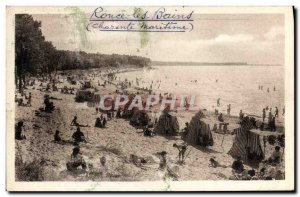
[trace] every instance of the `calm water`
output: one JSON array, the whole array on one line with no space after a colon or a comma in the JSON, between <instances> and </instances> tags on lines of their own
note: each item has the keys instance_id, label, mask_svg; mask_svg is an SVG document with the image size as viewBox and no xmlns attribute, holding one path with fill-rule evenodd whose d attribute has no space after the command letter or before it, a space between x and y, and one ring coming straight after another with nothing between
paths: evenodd
<instances>
[{"instance_id":1,"label":"calm water","mask_svg":"<svg viewBox=\"0 0 300 197\"><path fill-rule=\"evenodd\" d=\"M172 92L178 94L196 95L197 99L197 106L210 110L214 110L217 98L220 98L221 107L218 109L226 113L227 105L231 103L231 114L237 115L240 109L242 109L244 113L253 114L261 116L263 108L267 106L272 107L274 112L275 106L277 106L281 115L284 105L284 68L279 66L201 66L178 66L154 66L155 69L128 73L123 73L118 76L122 79L126 78L132 80L137 77L145 82L140 84L140 87L149 87L152 81L154 82L153 89L157 92ZM158 89L157 80L161 80L161 83ZM263 85L263 90L259 90L259 85ZM270 93L266 92L269 87ZM190 82L193 80L197 80L197 82ZM276 91L273 90L274 86L276 87Z\"/></svg>"}]
</instances>

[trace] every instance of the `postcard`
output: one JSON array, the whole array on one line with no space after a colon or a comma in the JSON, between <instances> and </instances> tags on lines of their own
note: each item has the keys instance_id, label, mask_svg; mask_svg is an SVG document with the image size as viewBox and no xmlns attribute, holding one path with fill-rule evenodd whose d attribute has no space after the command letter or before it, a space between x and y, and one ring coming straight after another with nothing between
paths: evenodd
<instances>
[{"instance_id":1,"label":"postcard","mask_svg":"<svg viewBox=\"0 0 300 197\"><path fill-rule=\"evenodd\" d=\"M109 7L100 5L92 7L7 7L6 61L7 99L6 109L7 113L7 190L12 192L19 191L158 191L165 192L188 191L295 191L295 178L294 65L294 28L293 7L188 7L184 6L128 7Z\"/></svg>"}]
</instances>

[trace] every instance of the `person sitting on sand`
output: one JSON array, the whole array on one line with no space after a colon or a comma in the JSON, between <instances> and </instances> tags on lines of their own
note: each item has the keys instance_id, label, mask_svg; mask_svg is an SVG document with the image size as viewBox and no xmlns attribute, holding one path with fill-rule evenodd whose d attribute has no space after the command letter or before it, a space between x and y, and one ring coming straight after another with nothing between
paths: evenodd
<instances>
[{"instance_id":1,"label":"person sitting on sand","mask_svg":"<svg viewBox=\"0 0 300 197\"><path fill-rule=\"evenodd\" d=\"M15 129L15 139L17 140L21 140L26 139L26 136L24 135L22 135L22 129L24 126L24 125L23 121L19 121L16 126Z\"/></svg>"},{"instance_id":2,"label":"person sitting on sand","mask_svg":"<svg viewBox=\"0 0 300 197\"><path fill-rule=\"evenodd\" d=\"M107 115L107 119L110 120L112 119L112 116L111 112L108 112Z\"/></svg>"},{"instance_id":3,"label":"person sitting on sand","mask_svg":"<svg viewBox=\"0 0 300 197\"><path fill-rule=\"evenodd\" d=\"M238 159L234 161L232 165L232 168L235 173L240 173L244 171L243 161L242 163L241 158L239 155L237 158Z\"/></svg>"},{"instance_id":4,"label":"person sitting on sand","mask_svg":"<svg viewBox=\"0 0 300 197\"><path fill-rule=\"evenodd\" d=\"M117 111L116 118L121 118L121 110L119 108Z\"/></svg>"},{"instance_id":5,"label":"person sitting on sand","mask_svg":"<svg viewBox=\"0 0 300 197\"><path fill-rule=\"evenodd\" d=\"M167 157L166 159L167 152L165 151L161 151L163 152L158 152L158 154L160 157L159 169L162 170L164 170L167 166Z\"/></svg>"},{"instance_id":6,"label":"person sitting on sand","mask_svg":"<svg viewBox=\"0 0 300 197\"><path fill-rule=\"evenodd\" d=\"M215 109L215 115L219 115L217 114L219 113L217 109Z\"/></svg>"},{"instance_id":7,"label":"person sitting on sand","mask_svg":"<svg viewBox=\"0 0 300 197\"><path fill-rule=\"evenodd\" d=\"M77 127L77 128L76 132L73 133L72 138L73 138L75 142L85 142L86 140L85 141L85 137L83 133L82 131L81 133L80 127Z\"/></svg>"},{"instance_id":8,"label":"person sitting on sand","mask_svg":"<svg viewBox=\"0 0 300 197\"><path fill-rule=\"evenodd\" d=\"M186 121L185 126L182 130L182 138L185 138L187 136L189 123L187 122Z\"/></svg>"},{"instance_id":9,"label":"person sitting on sand","mask_svg":"<svg viewBox=\"0 0 300 197\"><path fill-rule=\"evenodd\" d=\"M29 92L29 96L27 98L26 94L25 97L27 100L27 106L31 106L31 92Z\"/></svg>"},{"instance_id":10,"label":"person sitting on sand","mask_svg":"<svg viewBox=\"0 0 300 197\"><path fill-rule=\"evenodd\" d=\"M280 146L277 146L276 145L275 150L272 154L270 158L267 160L271 163L280 163L281 161L281 157Z\"/></svg>"},{"instance_id":11,"label":"person sitting on sand","mask_svg":"<svg viewBox=\"0 0 300 197\"><path fill-rule=\"evenodd\" d=\"M210 167L214 167L214 168L218 167L218 163L215 159L215 157L211 157L213 158L210 158L209 163L210 161L209 165Z\"/></svg>"},{"instance_id":12,"label":"person sitting on sand","mask_svg":"<svg viewBox=\"0 0 300 197\"><path fill-rule=\"evenodd\" d=\"M46 91L50 91L50 84L48 83L46 87Z\"/></svg>"},{"instance_id":13,"label":"person sitting on sand","mask_svg":"<svg viewBox=\"0 0 300 197\"><path fill-rule=\"evenodd\" d=\"M60 131L59 133L59 130L56 130L56 132L54 136L54 142L61 142L62 139L61 138L59 135Z\"/></svg>"},{"instance_id":14,"label":"person sitting on sand","mask_svg":"<svg viewBox=\"0 0 300 197\"><path fill-rule=\"evenodd\" d=\"M214 156L210 158L209 161L209 167L217 168L218 167L226 168L227 166L226 165L222 165L217 161L215 156Z\"/></svg>"},{"instance_id":15,"label":"person sitting on sand","mask_svg":"<svg viewBox=\"0 0 300 197\"><path fill-rule=\"evenodd\" d=\"M218 121L223 122L224 122L223 116L221 112L218 117Z\"/></svg>"},{"instance_id":16,"label":"person sitting on sand","mask_svg":"<svg viewBox=\"0 0 300 197\"><path fill-rule=\"evenodd\" d=\"M96 118L95 127L99 128L102 128L102 124L100 118L98 117Z\"/></svg>"},{"instance_id":17,"label":"person sitting on sand","mask_svg":"<svg viewBox=\"0 0 300 197\"><path fill-rule=\"evenodd\" d=\"M67 170L72 171L76 170L81 166L84 171L87 168L85 160L83 158L81 152L80 154L80 149L79 147L75 147L74 149L73 147L73 151L71 155L71 160L67 162L66 167L67 165Z\"/></svg>"},{"instance_id":18,"label":"person sitting on sand","mask_svg":"<svg viewBox=\"0 0 300 197\"><path fill-rule=\"evenodd\" d=\"M54 106L52 101L51 103L50 100L49 95L45 95L44 97L45 97L44 101L45 107L45 111L49 113L50 113L54 110Z\"/></svg>"},{"instance_id":19,"label":"person sitting on sand","mask_svg":"<svg viewBox=\"0 0 300 197\"><path fill-rule=\"evenodd\" d=\"M70 125L73 126L78 126L79 125L77 121L77 116L74 116L73 120L72 120Z\"/></svg>"},{"instance_id":20,"label":"person sitting on sand","mask_svg":"<svg viewBox=\"0 0 300 197\"><path fill-rule=\"evenodd\" d=\"M149 128L148 126L149 125L145 126L143 130L144 136L152 137L150 136L152 136L152 132Z\"/></svg>"},{"instance_id":21,"label":"person sitting on sand","mask_svg":"<svg viewBox=\"0 0 300 197\"><path fill-rule=\"evenodd\" d=\"M31 106L32 96L31 97L31 92L30 92L28 97L27 100L27 105L30 106Z\"/></svg>"},{"instance_id":22,"label":"person sitting on sand","mask_svg":"<svg viewBox=\"0 0 300 197\"><path fill-rule=\"evenodd\" d=\"M24 106L23 99L21 97L18 101L18 106Z\"/></svg>"}]
</instances>

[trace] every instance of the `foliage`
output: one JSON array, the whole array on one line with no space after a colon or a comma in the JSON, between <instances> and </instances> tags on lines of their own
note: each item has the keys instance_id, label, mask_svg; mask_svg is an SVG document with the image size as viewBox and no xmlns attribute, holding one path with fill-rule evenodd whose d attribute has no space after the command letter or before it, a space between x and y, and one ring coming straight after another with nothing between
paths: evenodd
<instances>
[{"instance_id":1,"label":"foliage","mask_svg":"<svg viewBox=\"0 0 300 197\"><path fill-rule=\"evenodd\" d=\"M26 80L25 77L29 75L35 75L40 74L50 78L50 81L53 78L52 73L56 74L56 70L79 69L111 67L120 67L124 65L128 65L138 67L145 67L150 65L150 58L138 57L140 56L118 55L116 54L108 55L96 53L88 53L81 51L58 50L53 46L52 42L46 41L41 30L41 22L35 21L31 15L25 14L17 14L15 17L15 60L16 82L19 87L20 92L25 85Z\"/></svg>"}]
</instances>

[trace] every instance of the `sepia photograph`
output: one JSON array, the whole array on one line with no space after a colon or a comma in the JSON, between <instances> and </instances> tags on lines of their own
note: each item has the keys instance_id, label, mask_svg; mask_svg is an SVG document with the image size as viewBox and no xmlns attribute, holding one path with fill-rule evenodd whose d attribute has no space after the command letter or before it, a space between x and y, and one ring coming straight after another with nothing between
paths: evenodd
<instances>
[{"instance_id":1,"label":"sepia photograph","mask_svg":"<svg viewBox=\"0 0 300 197\"><path fill-rule=\"evenodd\" d=\"M6 102L7 120L7 191L278 191L294 191L294 156L294 30L293 7L163 7L108 7L104 6L84 7L21 7L7 6L6 60L7 98Z\"/></svg>"}]
</instances>

